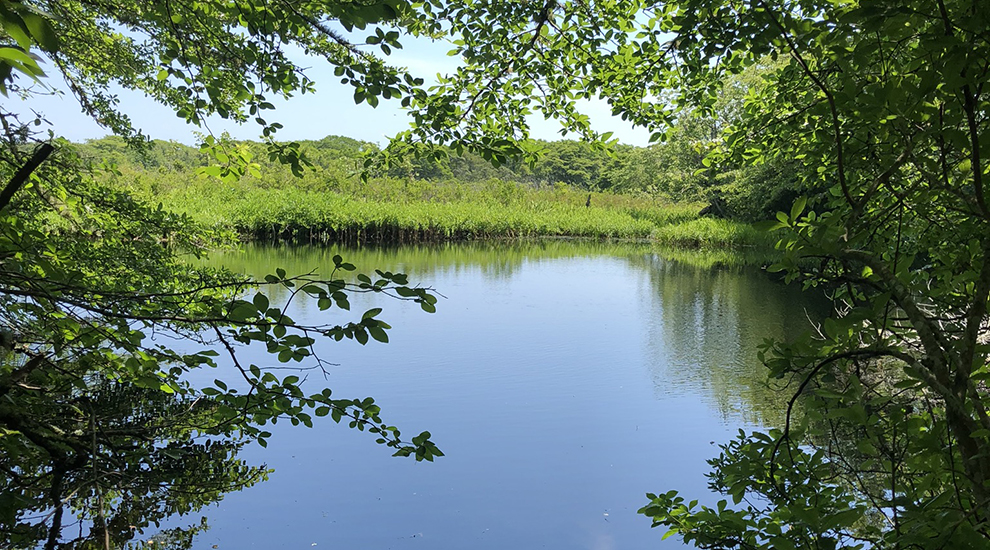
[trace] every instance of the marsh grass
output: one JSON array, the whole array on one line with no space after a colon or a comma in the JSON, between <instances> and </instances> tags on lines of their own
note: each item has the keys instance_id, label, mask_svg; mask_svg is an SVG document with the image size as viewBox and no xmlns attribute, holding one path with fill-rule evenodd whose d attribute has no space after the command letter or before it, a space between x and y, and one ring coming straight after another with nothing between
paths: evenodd
<instances>
[{"instance_id":1,"label":"marsh grass","mask_svg":"<svg viewBox=\"0 0 990 550\"><path fill-rule=\"evenodd\" d=\"M658 226L651 236L658 244L680 248L708 249L713 248L757 248L772 251L777 238L767 233L756 229L750 224L723 219L697 218L691 220Z\"/></svg>"},{"instance_id":2,"label":"marsh grass","mask_svg":"<svg viewBox=\"0 0 990 550\"><path fill-rule=\"evenodd\" d=\"M404 181L386 178L348 186L345 191L294 188L287 185L267 188L249 180L226 186L197 178L147 197L173 210L187 214L208 227L233 230L248 239L274 241L401 244L469 240L546 237L574 237L600 239L654 240L662 245L689 248L773 248L770 239L746 224L698 217L700 204L657 202L644 196L583 191L562 185L537 188L496 180L479 183Z\"/></svg>"}]
</instances>

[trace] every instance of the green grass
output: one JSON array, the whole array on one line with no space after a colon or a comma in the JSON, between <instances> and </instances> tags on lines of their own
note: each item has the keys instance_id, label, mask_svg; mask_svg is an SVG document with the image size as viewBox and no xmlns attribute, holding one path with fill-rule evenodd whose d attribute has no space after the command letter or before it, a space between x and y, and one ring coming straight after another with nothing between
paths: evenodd
<instances>
[{"instance_id":1,"label":"green grass","mask_svg":"<svg viewBox=\"0 0 990 550\"><path fill-rule=\"evenodd\" d=\"M697 218L688 221L660 226L650 235L658 244L682 248L736 248L753 247L771 250L776 239L771 235L753 228L750 224L721 219Z\"/></svg>"},{"instance_id":2,"label":"green grass","mask_svg":"<svg viewBox=\"0 0 990 550\"><path fill-rule=\"evenodd\" d=\"M662 258L698 268L707 269L718 267L767 266L779 261L781 253L775 249L761 246L729 247L718 247L686 248L682 246L665 245L659 243L654 245L653 252Z\"/></svg>"},{"instance_id":3,"label":"green grass","mask_svg":"<svg viewBox=\"0 0 990 550\"><path fill-rule=\"evenodd\" d=\"M361 165L356 158L342 164L331 162L294 178L284 166L262 160L257 172L230 183L199 177L194 152L187 151L181 162L150 164L127 162L118 170L103 175L109 184L177 212L186 213L206 227L239 233L240 238L277 241L401 244L406 243L541 237L570 237L653 241L664 247L719 250L755 248L770 249L773 241L745 224L697 217L704 204L666 202L642 193L591 192L561 184L524 184L498 179L463 181L450 179L437 181L382 176L363 179L354 171Z\"/></svg>"},{"instance_id":4,"label":"green grass","mask_svg":"<svg viewBox=\"0 0 990 550\"><path fill-rule=\"evenodd\" d=\"M363 243L408 243L539 237L574 237L600 239L652 240L664 246L697 249L773 248L770 238L745 224L697 217L701 204L656 202L644 196L589 192L560 186L536 189L498 180L479 184L387 180L375 180L340 191L280 187L265 188L249 180L230 185L194 178L153 194L146 185L144 195L176 211L186 213L206 226L237 231L243 238L276 241ZM142 181L132 189L139 192Z\"/></svg>"},{"instance_id":5,"label":"green grass","mask_svg":"<svg viewBox=\"0 0 990 550\"><path fill-rule=\"evenodd\" d=\"M512 202L508 204L464 201L449 202L389 203L354 199L331 193L304 193L276 190L255 192L241 198L221 200L202 200L179 209L189 213L204 223L229 227L241 233L259 238L312 240L346 242L411 242L545 236L565 236L646 239L657 226L648 220L637 218L624 211L548 202Z\"/></svg>"}]
</instances>

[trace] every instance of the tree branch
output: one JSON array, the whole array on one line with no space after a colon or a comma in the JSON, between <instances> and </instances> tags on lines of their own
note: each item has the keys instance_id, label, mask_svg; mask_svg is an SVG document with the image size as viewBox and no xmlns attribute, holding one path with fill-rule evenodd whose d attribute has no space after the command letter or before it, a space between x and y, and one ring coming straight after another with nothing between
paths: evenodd
<instances>
[{"instance_id":1,"label":"tree branch","mask_svg":"<svg viewBox=\"0 0 990 550\"><path fill-rule=\"evenodd\" d=\"M54 151L54 147L48 143L44 143L37 148L32 156L14 175L5 187L0 194L0 210L2 210L9 204L16 192L20 189L30 176L48 157Z\"/></svg>"},{"instance_id":2,"label":"tree branch","mask_svg":"<svg viewBox=\"0 0 990 550\"><path fill-rule=\"evenodd\" d=\"M829 107L836 149L837 175L843 195L849 206L856 212L860 208L853 198L847 182L845 170L845 157L841 127L839 115L834 95L821 79L812 70L800 53L792 38L779 19L773 16L773 11L767 3L761 0L760 5L766 12L774 24L780 31L782 37L788 45L789 53L801 67L805 74L825 96Z\"/></svg>"}]
</instances>

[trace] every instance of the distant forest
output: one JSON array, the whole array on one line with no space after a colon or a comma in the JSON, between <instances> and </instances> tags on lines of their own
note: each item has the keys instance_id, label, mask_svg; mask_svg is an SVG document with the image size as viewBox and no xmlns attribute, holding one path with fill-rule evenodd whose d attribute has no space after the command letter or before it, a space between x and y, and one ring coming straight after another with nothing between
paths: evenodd
<instances>
[{"instance_id":1,"label":"distant forest","mask_svg":"<svg viewBox=\"0 0 990 550\"><path fill-rule=\"evenodd\" d=\"M746 221L770 218L778 210L786 209L799 193L796 183L787 179L786 171L777 166L739 168L731 166L705 166L706 141L686 130L672 133L666 142L648 147L616 145L610 150L573 140L533 142L542 150L538 161L532 164L516 161L497 166L473 153L457 154L443 147L415 147L385 169L370 172L373 179L392 180L397 186L409 181L442 183L481 184L495 180L536 188L563 186L579 190L646 195L656 200L707 203L713 215ZM266 145L248 140L236 145L251 154L253 168L245 178L250 188L278 189L288 186L313 192L354 192L368 156L378 152L378 145L341 136L328 136L322 139L297 142L310 165L300 178L291 177L290 168L269 160ZM190 179L216 161L197 148L175 142L155 140L140 148L131 147L120 137L104 137L78 145L82 156L114 167L127 188L152 196L177 192L196 184Z\"/></svg>"},{"instance_id":2,"label":"distant forest","mask_svg":"<svg viewBox=\"0 0 990 550\"><path fill-rule=\"evenodd\" d=\"M432 181L456 180L463 182L482 182L493 179L536 185L560 183L588 190L633 189L640 185L643 176L630 170L631 165L643 163L649 149L620 145L611 153L579 141L538 142L544 153L538 163L531 168L525 163L515 162L497 167L473 153L456 154L444 148L426 148L409 151L404 161L375 176ZM153 140L144 148L130 148L122 138L113 136L87 141L79 147L84 155L106 160L125 169L183 172L208 165L212 160L197 148L170 141ZM367 155L378 151L377 144L331 135L319 140L299 141L302 151L318 174L331 180L352 177L360 171ZM260 142L245 141L239 143L249 150L261 165L262 177L279 174L279 167L265 166L266 146ZM439 158L434 156L435 151L441 151Z\"/></svg>"}]
</instances>

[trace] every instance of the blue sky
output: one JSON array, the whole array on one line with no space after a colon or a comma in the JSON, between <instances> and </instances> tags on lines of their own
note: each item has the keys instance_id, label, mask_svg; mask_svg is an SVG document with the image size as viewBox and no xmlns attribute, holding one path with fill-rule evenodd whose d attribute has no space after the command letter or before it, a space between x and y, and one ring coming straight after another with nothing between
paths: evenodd
<instances>
[{"instance_id":1,"label":"blue sky","mask_svg":"<svg viewBox=\"0 0 990 550\"><path fill-rule=\"evenodd\" d=\"M306 57L299 53L297 58L317 84L317 93L296 96L287 101L276 102L276 114L268 119L280 121L284 126L277 136L283 140L318 139L331 134L384 144L389 137L407 128L410 121L397 100L383 100L376 109L365 104L354 105L351 87L342 85L332 72L332 67L318 58ZM191 144L195 141L194 128L175 116L173 112L138 93L120 89L119 96L121 109L131 117L135 125L152 138L178 141ZM33 97L25 107L42 112L57 134L75 141L101 137L109 133L80 112L79 105L71 94L65 93L58 97ZM444 73L456 66L456 59L447 56L450 45L409 38L403 40L404 49L396 51L388 58L392 64L410 68L413 73L430 81L438 72ZM635 128L611 114L605 101L585 102L582 108L601 132L611 131L622 143L644 146L648 144L649 131ZM209 124L215 134L226 130L238 139L257 139L261 130L252 123L239 126L217 119ZM535 116L530 119L533 137L548 140L560 139L558 123ZM48 82L52 86L63 87L60 77L53 75Z\"/></svg>"}]
</instances>

